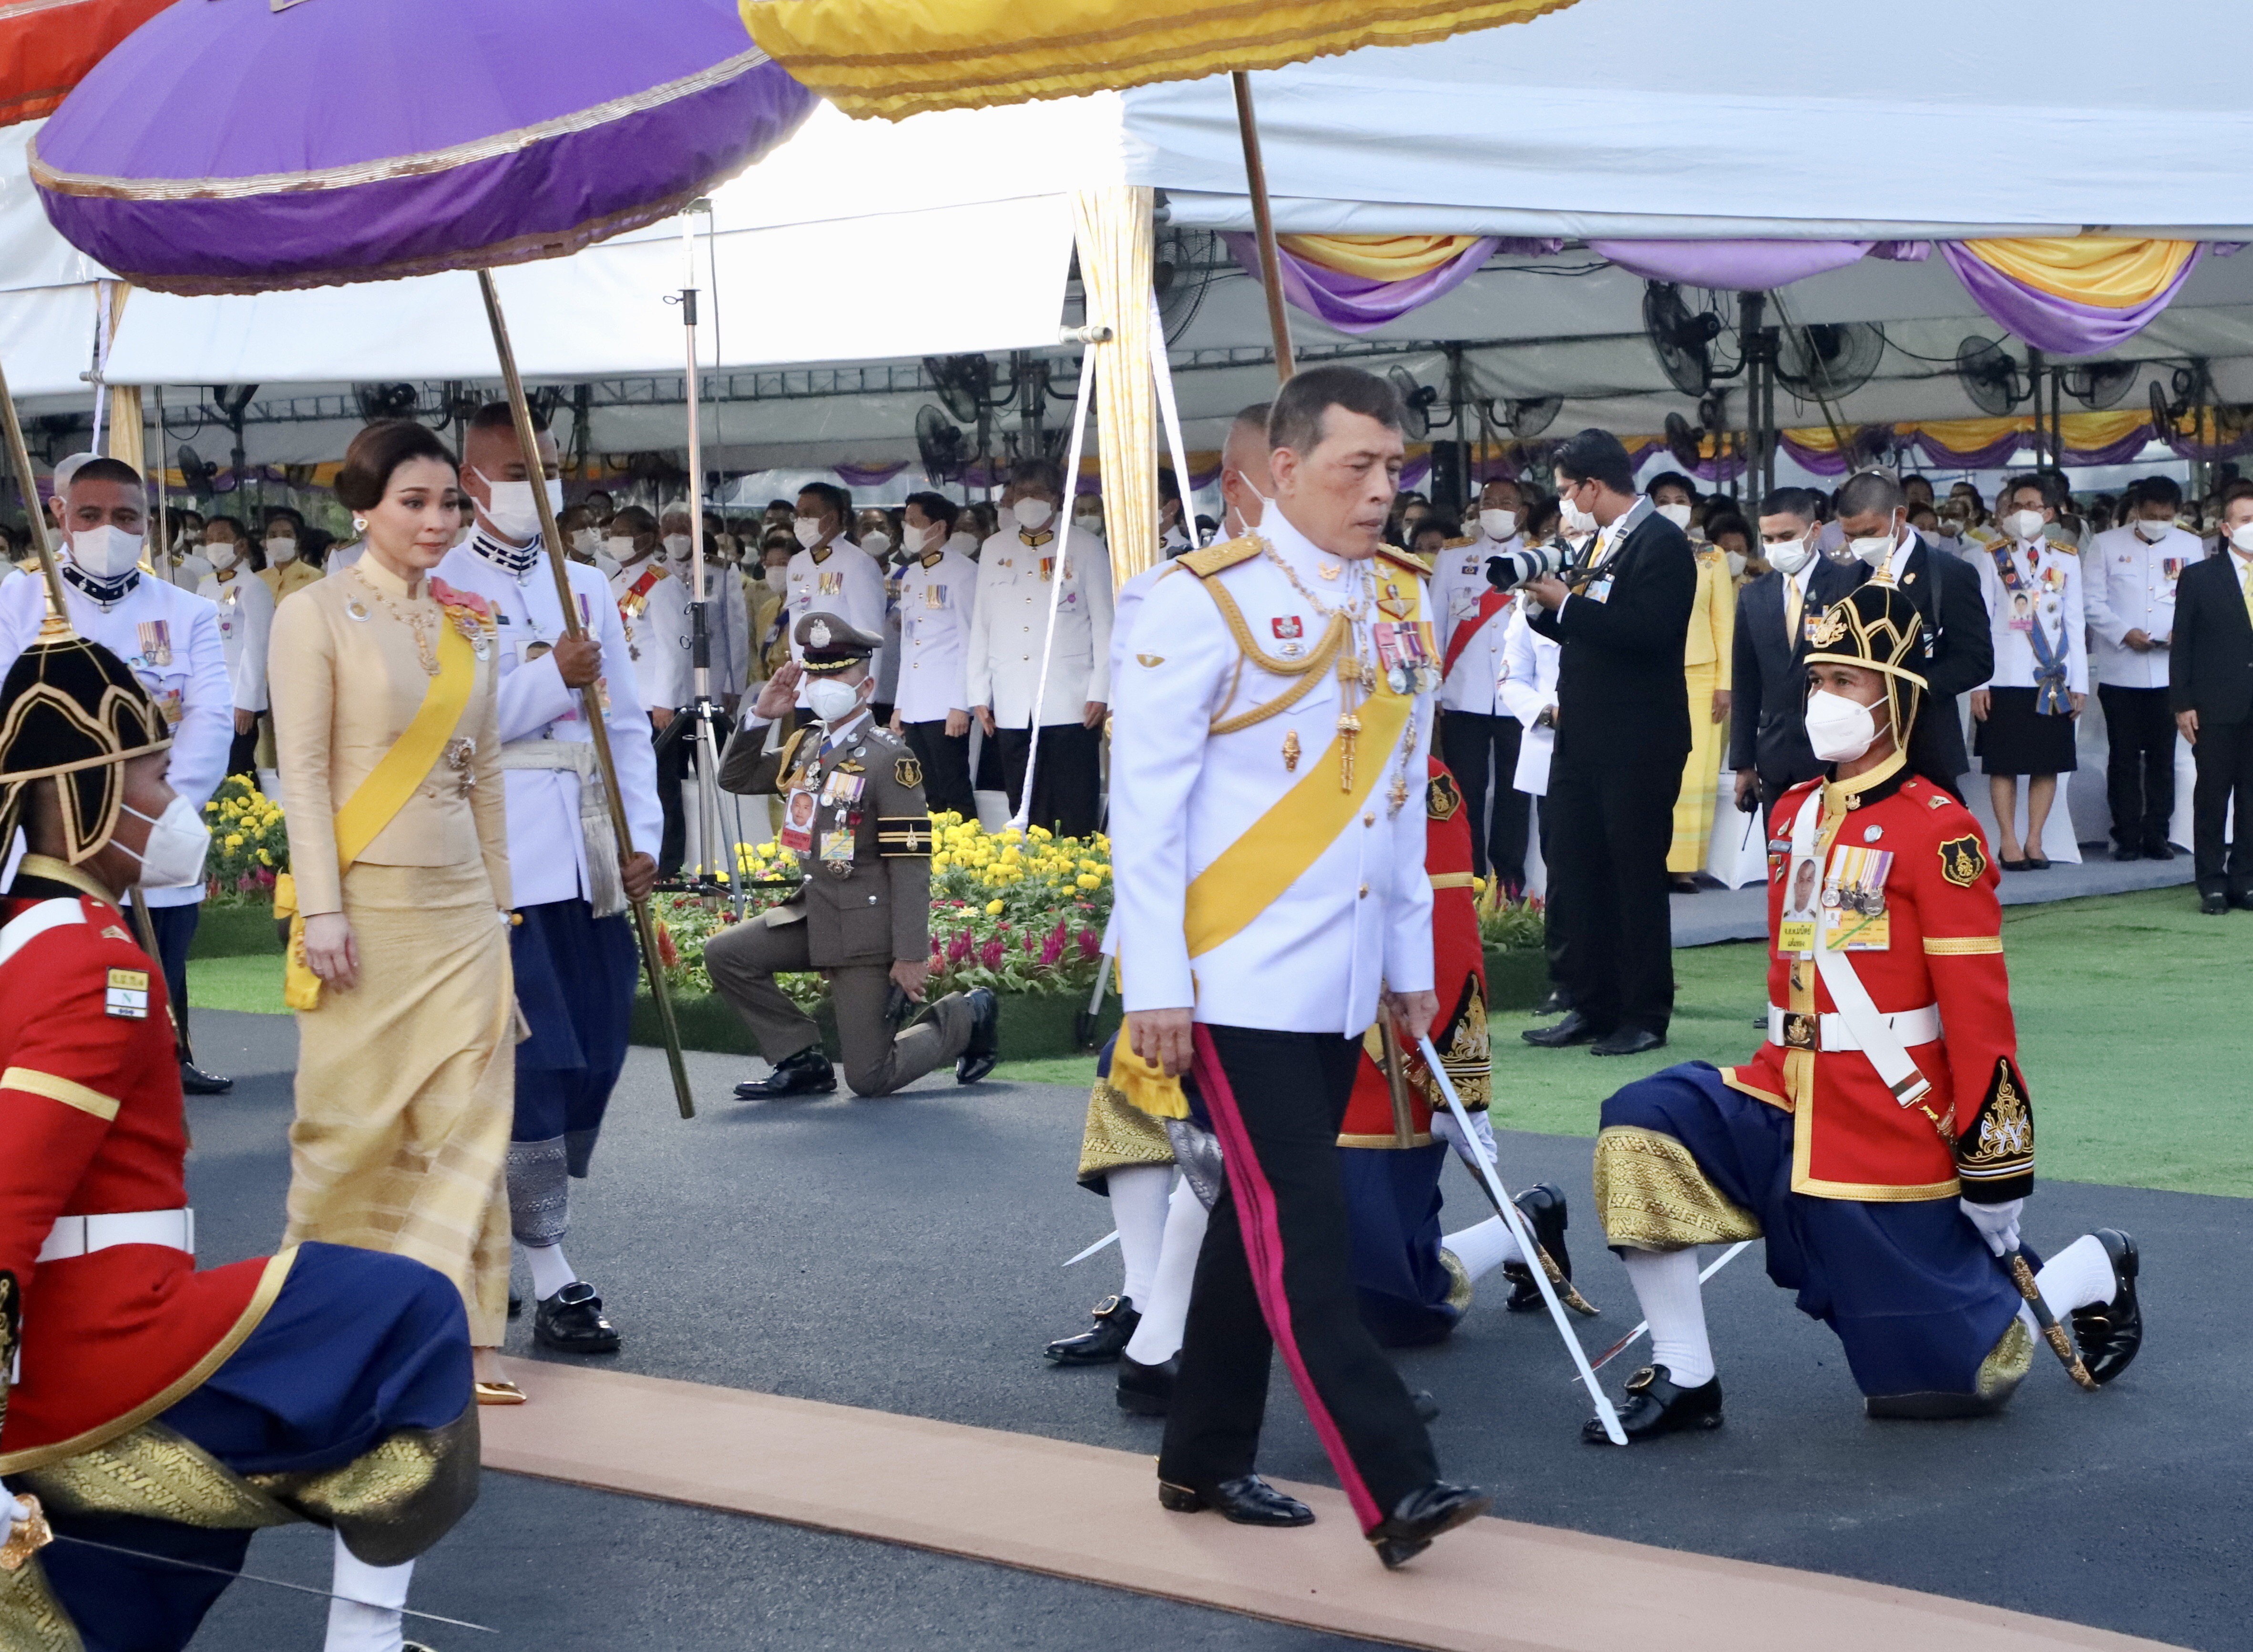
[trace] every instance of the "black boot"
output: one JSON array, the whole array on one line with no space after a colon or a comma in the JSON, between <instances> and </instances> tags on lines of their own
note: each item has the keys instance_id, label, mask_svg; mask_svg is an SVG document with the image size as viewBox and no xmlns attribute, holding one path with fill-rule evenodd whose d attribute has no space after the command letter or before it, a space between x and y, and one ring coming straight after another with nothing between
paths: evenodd
<instances>
[{"instance_id":1,"label":"black boot","mask_svg":"<svg viewBox=\"0 0 2253 1652\"><path fill-rule=\"evenodd\" d=\"M1542 1048L1559 1048L1593 1042L1609 1035L1613 1028L1598 1027L1577 1008L1567 1010L1561 1020L1552 1026L1524 1030L1520 1034L1523 1042Z\"/></svg>"},{"instance_id":2,"label":"black boot","mask_svg":"<svg viewBox=\"0 0 2253 1652\"><path fill-rule=\"evenodd\" d=\"M1217 1483L1210 1488L1193 1488L1160 1480L1159 1499L1162 1507L1171 1512L1193 1513L1212 1508L1231 1523L1263 1526L1294 1527L1311 1523L1315 1516L1307 1505L1276 1490L1255 1474Z\"/></svg>"},{"instance_id":3,"label":"black boot","mask_svg":"<svg viewBox=\"0 0 2253 1652\"><path fill-rule=\"evenodd\" d=\"M1388 1516L1368 1537L1386 1569L1396 1569L1426 1549L1438 1536L1485 1513L1491 1507L1491 1498L1475 1488L1439 1481L1403 1497Z\"/></svg>"},{"instance_id":4,"label":"black boot","mask_svg":"<svg viewBox=\"0 0 2253 1652\"><path fill-rule=\"evenodd\" d=\"M1179 1370L1179 1353L1157 1364L1146 1364L1121 1353L1120 1358L1115 1401L1120 1409L1133 1415L1152 1418L1167 1417Z\"/></svg>"},{"instance_id":5,"label":"black boot","mask_svg":"<svg viewBox=\"0 0 2253 1652\"><path fill-rule=\"evenodd\" d=\"M533 1336L537 1345L557 1352L587 1355L616 1353L622 1344L618 1334L603 1315L602 1300L590 1284L575 1280L536 1304Z\"/></svg>"},{"instance_id":6,"label":"black boot","mask_svg":"<svg viewBox=\"0 0 2253 1652\"><path fill-rule=\"evenodd\" d=\"M1074 1336L1052 1342L1043 1349L1043 1356L1055 1364L1071 1366L1116 1363L1139 1325L1141 1316L1130 1299L1116 1295L1106 1298L1092 1311L1095 1324L1091 1330Z\"/></svg>"},{"instance_id":7,"label":"black boot","mask_svg":"<svg viewBox=\"0 0 2253 1652\"><path fill-rule=\"evenodd\" d=\"M1573 1279L1573 1265L1565 1241L1568 1216L1566 1195L1553 1184L1538 1184L1518 1195L1513 1202L1524 1216L1535 1241L1551 1257L1567 1282ZM1513 1291L1505 1306L1508 1311L1515 1313L1542 1311L1545 1306L1528 1265L1521 1263L1504 1264L1503 1276L1513 1283Z\"/></svg>"},{"instance_id":8,"label":"black boot","mask_svg":"<svg viewBox=\"0 0 2253 1652\"><path fill-rule=\"evenodd\" d=\"M746 1100L781 1098L795 1095L832 1093L837 1089L834 1069L823 1049L818 1043L793 1054L775 1065L766 1077L738 1084L735 1090L736 1098Z\"/></svg>"},{"instance_id":9,"label":"black boot","mask_svg":"<svg viewBox=\"0 0 2253 1652\"><path fill-rule=\"evenodd\" d=\"M975 1084L989 1075L998 1062L998 998L990 989L980 987L973 989L967 995L973 1019L970 1041L958 1061L957 1077L959 1084Z\"/></svg>"},{"instance_id":10,"label":"black boot","mask_svg":"<svg viewBox=\"0 0 2253 1652\"><path fill-rule=\"evenodd\" d=\"M1561 1014L1572 1007L1570 993L1562 986L1553 986L1531 1013L1538 1017Z\"/></svg>"},{"instance_id":11,"label":"black boot","mask_svg":"<svg viewBox=\"0 0 2253 1652\"><path fill-rule=\"evenodd\" d=\"M1619 1418L1629 1445L1675 1432L1710 1430L1722 1425L1722 1391L1717 1377L1697 1388L1685 1389L1676 1384L1667 1366L1657 1365L1643 1367L1627 1383L1627 1399L1619 1410ZM1591 1418L1582 1429L1583 1440L1594 1444L1609 1444L1601 1419Z\"/></svg>"},{"instance_id":12,"label":"black boot","mask_svg":"<svg viewBox=\"0 0 2253 1652\"><path fill-rule=\"evenodd\" d=\"M234 1087L234 1078L209 1073L192 1063L185 1061L180 1063L181 1087L185 1094L199 1096L213 1096L228 1094Z\"/></svg>"},{"instance_id":13,"label":"black boot","mask_svg":"<svg viewBox=\"0 0 2253 1652\"><path fill-rule=\"evenodd\" d=\"M2140 1255L2131 1237L2118 1230L2103 1229L2096 1235L2110 1259L2117 1284L2111 1301L2075 1308L2069 1316L2075 1339L2091 1378L2102 1385L2123 1374L2139 1352L2143 1331L2138 1289Z\"/></svg>"}]
</instances>

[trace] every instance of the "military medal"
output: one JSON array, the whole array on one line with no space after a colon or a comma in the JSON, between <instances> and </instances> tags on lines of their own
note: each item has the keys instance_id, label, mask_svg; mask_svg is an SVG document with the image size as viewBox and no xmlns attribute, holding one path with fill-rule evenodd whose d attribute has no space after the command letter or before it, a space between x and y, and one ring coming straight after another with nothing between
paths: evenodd
<instances>
[{"instance_id":1,"label":"military medal","mask_svg":"<svg viewBox=\"0 0 2253 1652\"><path fill-rule=\"evenodd\" d=\"M158 668L169 666L173 661L167 622L161 620L140 621L137 629L143 659L149 666Z\"/></svg>"}]
</instances>

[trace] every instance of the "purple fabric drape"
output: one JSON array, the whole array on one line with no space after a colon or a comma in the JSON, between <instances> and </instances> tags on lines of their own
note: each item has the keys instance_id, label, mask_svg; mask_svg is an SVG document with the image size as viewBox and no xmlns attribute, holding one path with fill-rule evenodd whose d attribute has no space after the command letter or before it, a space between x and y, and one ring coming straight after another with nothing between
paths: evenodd
<instances>
[{"instance_id":1,"label":"purple fabric drape","mask_svg":"<svg viewBox=\"0 0 2253 1652\"><path fill-rule=\"evenodd\" d=\"M1874 243L1860 241L1710 240L1590 240L1589 248L1618 267L1643 278L1719 290L1766 290L1859 261L1870 252Z\"/></svg>"},{"instance_id":2,"label":"purple fabric drape","mask_svg":"<svg viewBox=\"0 0 2253 1652\"><path fill-rule=\"evenodd\" d=\"M2170 286L2145 303L2128 309L2102 308L2057 297L2011 279L1958 244L1943 242L1941 249L1979 309L2024 341L2043 350L2068 356L2086 355L2110 348L2135 335L2161 313L2205 255L2203 244L2194 251Z\"/></svg>"},{"instance_id":3,"label":"purple fabric drape","mask_svg":"<svg viewBox=\"0 0 2253 1652\"><path fill-rule=\"evenodd\" d=\"M831 468L842 484L849 488L880 486L894 478L909 467L903 462L890 464L864 465L841 463Z\"/></svg>"},{"instance_id":4,"label":"purple fabric drape","mask_svg":"<svg viewBox=\"0 0 2253 1652\"><path fill-rule=\"evenodd\" d=\"M1450 291L1478 269L1502 243L1494 238L1480 238L1448 262L1424 275L1406 281L1385 282L1335 272L1301 258L1286 247L1278 247L1279 264L1286 297L1290 303L1341 331L1357 334L1371 331ZM1261 271L1255 237L1229 231L1223 237L1238 262L1259 280Z\"/></svg>"}]
</instances>

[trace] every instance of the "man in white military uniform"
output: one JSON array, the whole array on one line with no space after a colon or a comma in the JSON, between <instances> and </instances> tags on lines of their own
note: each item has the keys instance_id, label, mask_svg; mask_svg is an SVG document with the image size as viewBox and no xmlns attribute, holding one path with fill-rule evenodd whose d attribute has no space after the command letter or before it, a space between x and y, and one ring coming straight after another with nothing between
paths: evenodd
<instances>
[{"instance_id":1,"label":"man in white military uniform","mask_svg":"<svg viewBox=\"0 0 2253 1652\"><path fill-rule=\"evenodd\" d=\"M213 569L194 589L216 607L222 646L234 690L233 737L225 766L228 775L255 773L258 718L269 709L268 651L276 602L265 583L241 562L242 547L237 537L214 537L206 547L207 565Z\"/></svg>"},{"instance_id":2,"label":"man in white military uniform","mask_svg":"<svg viewBox=\"0 0 2253 1652\"><path fill-rule=\"evenodd\" d=\"M743 583L734 563L722 557L710 535L707 535L705 574L711 696L733 717L749 678L750 647ZM694 589L693 519L686 505L677 503L666 508L660 526L668 570L679 580L685 600L693 600Z\"/></svg>"},{"instance_id":3,"label":"man in white military uniform","mask_svg":"<svg viewBox=\"0 0 2253 1652\"><path fill-rule=\"evenodd\" d=\"M620 566L606 581L621 618L636 693L652 728L660 733L671 723L675 711L687 703L691 691L686 589L667 566L655 518L641 506L627 506L613 514L607 547Z\"/></svg>"},{"instance_id":4,"label":"man in white military uniform","mask_svg":"<svg viewBox=\"0 0 2253 1652\"><path fill-rule=\"evenodd\" d=\"M932 812L952 811L970 820L976 818L969 757L970 702L966 686L965 649L979 576L979 565L947 545L959 512L954 504L934 491L910 493L903 512L905 563L898 577L896 644L899 659L891 727L903 736L921 764L925 800Z\"/></svg>"},{"instance_id":5,"label":"man in white military uniform","mask_svg":"<svg viewBox=\"0 0 2253 1652\"><path fill-rule=\"evenodd\" d=\"M561 1247L569 1217L568 1178L585 1178L604 1112L624 1059L639 961L624 903L649 891L656 875L652 849L662 827L647 715L618 664L630 657L623 621L603 573L567 558L566 569L584 637L569 640L541 540L538 507L507 405L495 402L474 415L464 443L464 487L477 506L471 533L441 561L433 577L490 605L498 631L499 723L516 922L509 931L516 992L530 1035L516 1045L513 1129L506 1166L512 1230L531 1264L538 1344L564 1353L612 1353L620 1344L595 1287L577 1278ZM616 842L579 689L598 682L634 852ZM551 503L561 495L556 443L544 429L539 442Z\"/></svg>"},{"instance_id":6,"label":"man in white military uniform","mask_svg":"<svg viewBox=\"0 0 2253 1652\"><path fill-rule=\"evenodd\" d=\"M148 519L145 482L137 471L120 460L74 455L59 504L63 541L59 553L70 624L79 635L107 646L135 673L164 716L173 737L166 780L199 814L223 782L234 723L235 687L229 676L216 608L210 601L148 573L142 564ZM142 891L153 924L169 995L185 1041L189 1021L185 965L206 889L199 877L191 883ZM0 590L0 674L34 641L45 614L46 581L38 577L8 582ZM234 1082L184 1060L181 1083L189 1095L226 1094Z\"/></svg>"},{"instance_id":7,"label":"man in white military uniform","mask_svg":"<svg viewBox=\"0 0 2253 1652\"><path fill-rule=\"evenodd\" d=\"M1523 498L1516 482L1496 477L1482 490L1475 533L1448 543L1437 558L1432 578L1432 599L1444 680L1440 691L1438 741L1441 756L1458 784L1468 812L1475 874L1493 876L1513 896L1523 887L1529 814L1526 803L1512 784L1524 729L1499 699L1503 625L1510 600L1485 579L1486 560L1522 545Z\"/></svg>"},{"instance_id":8,"label":"man in white military uniform","mask_svg":"<svg viewBox=\"0 0 2253 1652\"><path fill-rule=\"evenodd\" d=\"M2096 535L2082 559L2085 611L2094 640L2092 662L2109 741L2107 781L2116 860L2174 859L2168 831L2175 804L2176 728L2169 709L2168 691L2177 579L2184 567L2202 558L2201 540L2176 525L2181 492L2172 478L2152 476L2131 487L2124 526Z\"/></svg>"},{"instance_id":9,"label":"man in white military uniform","mask_svg":"<svg viewBox=\"0 0 2253 1652\"><path fill-rule=\"evenodd\" d=\"M1534 818L1531 825L1545 867L1550 852L1552 819L1545 803L1555 739L1561 645L1531 628L1527 610L1529 599L1521 598L1511 604L1503 620L1501 675L1498 689L1501 703L1524 730L1510 785ZM1540 1015L1559 1014L1570 1007L1570 995L1564 987L1560 950L1566 930L1556 921L1553 884L1545 900L1545 947L1550 964L1550 990L1532 1013Z\"/></svg>"},{"instance_id":10,"label":"man in white military uniform","mask_svg":"<svg viewBox=\"0 0 2253 1652\"><path fill-rule=\"evenodd\" d=\"M851 501L843 490L827 483L812 483L799 491L792 526L801 549L790 561L786 574L785 631L790 640L791 659L803 664L804 648L796 638L799 623L817 609L843 620L856 631L882 638L885 632L886 596L884 568L858 547L847 532ZM800 722L806 721L806 684L801 683L799 703Z\"/></svg>"},{"instance_id":11,"label":"man in white military uniform","mask_svg":"<svg viewBox=\"0 0 2253 1652\"><path fill-rule=\"evenodd\" d=\"M966 691L987 736L995 741L1013 813L1020 808L1036 729L1040 745L1028 819L1065 836L1091 836L1101 825L1100 734L1108 701L1113 606L1110 561L1103 543L1075 528L1057 526L1064 497L1061 468L1050 460L1027 457L1013 464L1005 509L1012 519L984 544L966 651ZM1053 581L1054 633L1050 633ZM1044 659L1047 692L1041 694Z\"/></svg>"},{"instance_id":12,"label":"man in white military uniform","mask_svg":"<svg viewBox=\"0 0 2253 1652\"><path fill-rule=\"evenodd\" d=\"M1422 798L1437 666L1418 564L1379 547L1403 457L1399 401L1385 382L1350 367L1302 372L1282 387L1269 422L1273 499L1255 535L1182 557L1138 608L1114 727L1115 859L1122 989L1128 1019L1113 1071L1139 1086L1193 1070L1228 1168L1202 1249L1159 1468L1161 1503L1180 1512L1214 1508L1239 1523L1304 1525L1313 1514L1259 1478L1254 1462L1275 1340L1364 1532L1390 1567L1489 1506L1484 1495L1443 1481L1408 1389L1359 1321L1336 1138L1366 1033L1380 1003L1412 1040L1426 1035L1435 1014L1433 947Z\"/></svg>"}]
</instances>

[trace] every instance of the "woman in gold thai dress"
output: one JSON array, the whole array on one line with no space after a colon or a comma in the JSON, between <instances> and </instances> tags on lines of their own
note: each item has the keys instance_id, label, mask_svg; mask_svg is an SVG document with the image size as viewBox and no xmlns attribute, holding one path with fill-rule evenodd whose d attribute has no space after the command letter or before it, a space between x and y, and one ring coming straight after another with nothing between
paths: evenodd
<instances>
[{"instance_id":1,"label":"woman in gold thai dress","mask_svg":"<svg viewBox=\"0 0 2253 1652\"><path fill-rule=\"evenodd\" d=\"M272 701L299 925L292 938L290 996L300 1029L287 1243L317 1240L408 1254L451 1278L465 1299L481 1401L520 1403L496 1362L506 1324L510 1232L502 1173L512 1121L515 1013L506 928L511 903L490 615L429 576L456 536L462 510L454 460L429 429L408 421L371 425L352 443L337 491L364 524L366 554L348 568L292 594L278 608L270 645Z\"/></svg>"}]
</instances>

